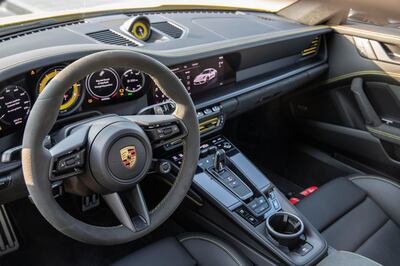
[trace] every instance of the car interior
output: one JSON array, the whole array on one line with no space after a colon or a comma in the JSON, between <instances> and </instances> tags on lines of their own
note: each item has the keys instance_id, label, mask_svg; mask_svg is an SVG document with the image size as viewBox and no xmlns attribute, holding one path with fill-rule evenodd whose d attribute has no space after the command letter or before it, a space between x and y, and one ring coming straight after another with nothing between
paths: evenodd
<instances>
[{"instance_id":1,"label":"car interior","mask_svg":"<svg viewBox=\"0 0 400 266\"><path fill-rule=\"evenodd\" d=\"M355 1L351 7L328 1L295 0L275 10L216 5L163 6L147 8L106 8L74 15L70 13L44 19L32 17L20 24L0 24L0 265L112 265L116 266L145 265L399 265L400 257L400 81L400 20L395 20L397 9L380 3L362 12L361 1Z\"/></svg>"}]
</instances>

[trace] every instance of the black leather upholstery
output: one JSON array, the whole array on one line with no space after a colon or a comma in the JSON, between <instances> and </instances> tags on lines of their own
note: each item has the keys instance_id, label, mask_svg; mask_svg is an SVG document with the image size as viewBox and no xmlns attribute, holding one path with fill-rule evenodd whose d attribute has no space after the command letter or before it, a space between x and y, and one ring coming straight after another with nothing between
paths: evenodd
<instances>
[{"instance_id":1,"label":"black leather upholstery","mask_svg":"<svg viewBox=\"0 0 400 266\"><path fill-rule=\"evenodd\" d=\"M217 238L209 235L196 233L192 233L182 235L176 238L167 238L148 246L114 263L113 266L134 266L132 265L149 266L159 265L168 266L191 266L195 265L202 266L214 265L235 266L245 266L252 265L249 260L244 257L233 248Z\"/></svg>"},{"instance_id":2,"label":"black leather upholstery","mask_svg":"<svg viewBox=\"0 0 400 266\"><path fill-rule=\"evenodd\" d=\"M234 266L241 265L243 266L252 265L247 258L242 255L236 250L232 247L223 242L217 238L209 235L201 234L194 234L185 234L178 237L180 242L197 262L197 265L217 265Z\"/></svg>"},{"instance_id":3,"label":"black leather upholstery","mask_svg":"<svg viewBox=\"0 0 400 266\"><path fill-rule=\"evenodd\" d=\"M193 266L197 264L193 259L179 242L174 238L166 238L150 245L120 260L113 264L113 266L125 266L132 265L151 266L155 265L176 266Z\"/></svg>"},{"instance_id":4,"label":"black leather upholstery","mask_svg":"<svg viewBox=\"0 0 400 266\"><path fill-rule=\"evenodd\" d=\"M297 207L323 235L331 246L339 250L351 251L363 255L384 265L399 265L400 257L400 209L398 205L400 202L400 187L398 184L383 178L371 176L356 176L348 178L340 178L332 181L323 186L314 193L300 202Z\"/></svg>"}]
</instances>

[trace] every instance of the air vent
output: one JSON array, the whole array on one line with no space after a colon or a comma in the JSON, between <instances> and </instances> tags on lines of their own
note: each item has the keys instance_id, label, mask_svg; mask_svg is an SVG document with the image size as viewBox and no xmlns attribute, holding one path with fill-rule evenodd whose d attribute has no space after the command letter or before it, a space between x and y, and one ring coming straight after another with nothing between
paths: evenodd
<instances>
[{"instance_id":1,"label":"air vent","mask_svg":"<svg viewBox=\"0 0 400 266\"><path fill-rule=\"evenodd\" d=\"M90 33L86 35L96 40L104 43L113 45L130 46L137 46L137 44L126 38L110 30L105 30L96 32Z\"/></svg>"},{"instance_id":2,"label":"air vent","mask_svg":"<svg viewBox=\"0 0 400 266\"><path fill-rule=\"evenodd\" d=\"M151 23L152 27L170 36L171 37L176 39L181 37L183 33L183 30L168 22L159 22L155 23Z\"/></svg>"},{"instance_id":3,"label":"air vent","mask_svg":"<svg viewBox=\"0 0 400 266\"><path fill-rule=\"evenodd\" d=\"M80 21L75 21L57 24L45 27L35 28L37 29L21 32L20 32L16 34L10 35L6 37L2 38L0 38L0 43L3 42L13 39L19 38L22 37L36 33L50 30L63 27L76 25L84 23L86 23L86 21L82 20L78 20Z\"/></svg>"},{"instance_id":4,"label":"air vent","mask_svg":"<svg viewBox=\"0 0 400 266\"><path fill-rule=\"evenodd\" d=\"M308 48L302 51L302 56L304 57L313 55L317 53L318 51L319 46L321 37L319 36L313 40Z\"/></svg>"}]
</instances>

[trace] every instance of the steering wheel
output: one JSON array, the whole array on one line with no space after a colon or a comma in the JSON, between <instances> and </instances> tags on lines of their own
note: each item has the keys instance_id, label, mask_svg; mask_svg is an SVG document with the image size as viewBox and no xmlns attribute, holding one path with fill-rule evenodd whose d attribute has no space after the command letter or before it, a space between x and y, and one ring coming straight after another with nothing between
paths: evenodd
<instances>
[{"instance_id":1,"label":"steering wheel","mask_svg":"<svg viewBox=\"0 0 400 266\"><path fill-rule=\"evenodd\" d=\"M47 86L35 102L27 122L23 138L22 161L24 178L30 195L34 204L47 221L59 231L72 238L87 243L101 245L112 245L124 243L137 239L149 233L170 217L183 200L190 188L198 161L200 141L196 110L190 96L181 82L167 67L151 57L131 51L112 50L92 54L73 62L60 72ZM49 148L45 141L56 121L64 93L77 81L96 71L115 66L135 69L146 73L151 76L163 93L176 103L176 110L172 115L104 116L97 119L85 120L65 127L57 133L57 143ZM121 225L108 227L91 225L74 218L57 203L52 194L52 182L72 178L78 178L91 191L100 194L121 223ZM183 160L175 182L164 198L153 210L149 210L140 188L140 182L148 173L152 160L152 150L175 139L183 139ZM121 193L126 194L127 202L122 200Z\"/></svg>"}]
</instances>

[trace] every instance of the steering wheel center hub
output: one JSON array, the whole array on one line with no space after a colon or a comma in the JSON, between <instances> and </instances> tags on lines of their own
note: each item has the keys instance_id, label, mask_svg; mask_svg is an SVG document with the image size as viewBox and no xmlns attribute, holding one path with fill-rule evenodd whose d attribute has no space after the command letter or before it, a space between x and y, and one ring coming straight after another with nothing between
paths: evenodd
<instances>
[{"instance_id":1,"label":"steering wheel center hub","mask_svg":"<svg viewBox=\"0 0 400 266\"><path fill-rule=\"evenodd\" d=\"M108 153L107 163L111 173L117 178L121 180L129 180L133 179L140 173L144 166L146 161L146 151L143 142L134 136L126 136L117 140L111 147Z\"/></svg>"},{"instance_id":2,"label":"steering wheel center hub","mask_svg":"<svg viewBox=\"0 0 400 266\"><path fill-rule=\"evenodd\" d=\"M131 122L119 121L108 125L101 129L96 129L98 132L91 142L89 154L89 166L93 179L104 189L109 192L115 192L131 188L143 179L147 172L150 166L152 158L152 151L150 142L147 136L139 126Z\"/></svg>"}]
</instances>

